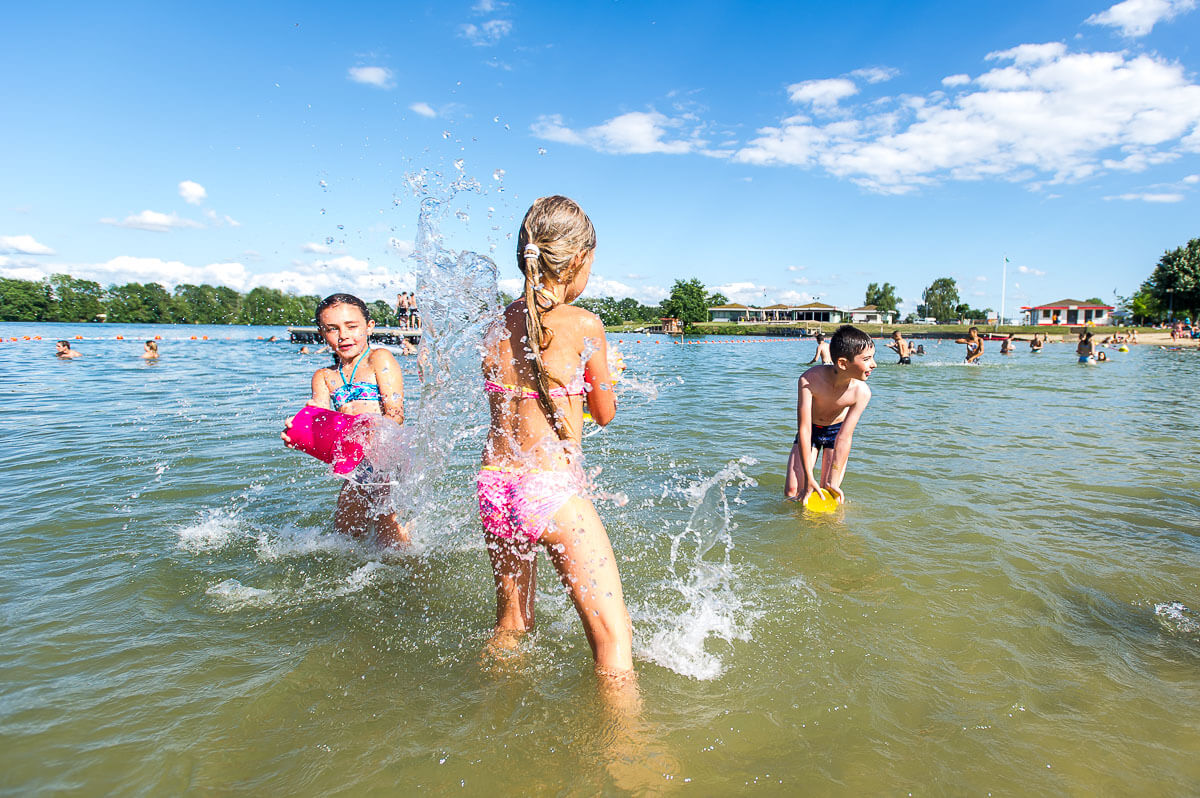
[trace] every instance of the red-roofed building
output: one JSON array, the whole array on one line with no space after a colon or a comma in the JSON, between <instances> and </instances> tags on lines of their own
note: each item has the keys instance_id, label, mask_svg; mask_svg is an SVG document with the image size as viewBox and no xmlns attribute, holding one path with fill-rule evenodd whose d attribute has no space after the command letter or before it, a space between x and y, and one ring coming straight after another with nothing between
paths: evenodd
<instances>
[{"instance_id":1,"label":"red-roofed building","mask_svg":"<svg viewBox=\"0 0 1200 798\"><path fill-rule=\"evenodd\" d=\"M1097 325L1106 325L1111 323L1112 306L1083 302L1071 299L1066 299L1042 305L1030 307L1026 306L1021 308L1025 315L1025 323L1031 325L1062 325L1071 326L1092 324Z\"/></svg>"}]
</instances>

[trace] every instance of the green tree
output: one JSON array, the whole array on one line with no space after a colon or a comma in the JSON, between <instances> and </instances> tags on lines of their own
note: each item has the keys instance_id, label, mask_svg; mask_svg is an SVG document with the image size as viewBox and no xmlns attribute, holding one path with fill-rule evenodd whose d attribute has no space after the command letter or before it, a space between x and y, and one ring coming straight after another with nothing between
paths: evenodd
<instances>
[{"instance_id":1,"label":"green tree","mask_svg":"<svg viewBox=\"0 0 1200 798\"><path fill-rule=\"evenodd\" d=\"M239 323L255 325L275 326L293 324L311 324L317 301L314 297L300 297L286 294L279 290L262 287L255 287L243 299L238 318Z\"/></svg>"},{"instance_id":2,"label":"green tree","mask_svg":"<svg viewBox=\"0 0 1200 798\"><path fill-rule=\"evenodd\" d=\"M1186 245L1164 253L1145 285L1161 307L1177 315L1185 314L1195 316L1194 311L1200 307L1200 237L1188 241Z\"/></svg>"},{"instance_id":3,"label":"green tree","mask_svg":"<svg viewBox=\"0 0 1200 798\"><path fill-rule=\"evenodd\" d=\"M388 327L396 325L397 321L395 310L389 303L382 300L376 300L368 304L371 316L378 326ZM315 302L312 309L315 310ZM303 296L299 299L303 300Z\"/></svg>"},{"instance_id":4,"label":"green tree","mask_svg":"<svg viewBox=\"0 0 1200 798\"><path fill-rule=\"evenodd\" d=\"M722 293L718 292L714 292L707 299L708 306L720 306L729 304L729 299Z\"/></svg>"},{"instance_id":5,"label":"green tree","mask_svg":"<svg viewBox=\"0 0 1200 798\"><path fill-rule=\"evenodd\" d=\"M702 282L697 277L686 281L677 279L672 288L669 298L662 303L662 311L667 316L677 318L684 324L685 328L708 320L708 294Z\"/></svg>"},{"instance_id":6,"label":"green tree","mask_svg":"<svg viewBox=\"0 0 1200 798\"><path fill-rule=\"evenodd\" d=\"M104 290L100 284L92 281L80 279L64 274L54 274L50 279L54 303L52 310L54 320L65 322L90 322L95 320L98 314L104 312Z\"/></svg>"},{"instance_id":7,"label":"green tree","mask_svg":"<svg viewBox=\"0 0 1200 798\"><path fill-rule=\"evenodd\" d=\"M0 278L0 321L43 321L48 319L52 308L53 299L50 284L45 281L32 281L4 278Z\"/></svg>"},{"instance_id":8,"label":"green tree","mask_svg":"<svg viewBox=\"0 0 1200 798\"><path fill-rule=\"evenodd\" d=\"M957 319L967 322L980 322L985 321L992 310L991 308L979 309L972 308L968 303L961 303L955 307L954 311Z\"/></svg>"},{"instance_id":9,"label":"green tree","mask_svg":"<svg viewBox=\"0 0 1200 798\"><path fill-rule=\"evenodd\" d=\"M107 292L107 318L108 322L133 323L170 323L173 319L173 299L164 286L157 283L143 284L132 282L121 286L110 286Z\"/></svg>"},{"instance_id":10,"label":"green tree","mask_svg":"<svg viewBox=\"0 0 1200 798\"><path fill-rule=\"evenodd\" d=\"M924 310L918 309L918 314L927 317L933 317L940 321L949 321L958 319L957 309L960 303L956 282L953 278L943 277L935 280L924 291L922 295Z\"/></svg>"},{"instance_id":11,"label":"green tree","mask_svg":"<svg viewBox=\"0 0 1200 798\"><path fill-rule=\"evenodd\" d=\"M897 312L898 306L903 300L896 296L896 287L886 282L881 286L875 283L871 283L866 287L864 305L874 305L880 312Z\"/></svg>"},{"instance_id":12,"label":"green tree","mask_svg":"<svg viewBox=\"0 0 1200 798\"><path fill-rule=\"evenodd\" d=\"M1164 310L1158 303L1148 283L1143 283L1133 295L1127 297L1117 296L1118 306L1129 313L1135 323L1144 323L1161 318Z\"/></svg>"}]
</instances>

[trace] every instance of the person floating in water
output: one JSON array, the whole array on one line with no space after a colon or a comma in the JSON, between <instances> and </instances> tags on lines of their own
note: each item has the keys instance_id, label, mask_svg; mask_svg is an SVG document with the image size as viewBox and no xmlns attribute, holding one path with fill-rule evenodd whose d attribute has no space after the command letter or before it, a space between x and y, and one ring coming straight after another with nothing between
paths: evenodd
<instances>
[{"instance_id":1,"label":"person floating in water","mask_svg":"<svg viewBox=\"0 0 1200 798\"><path fill-rule=\"evenodd\" d=\"M156 341L152 340L147 340L144 344L144 350L140 357L146 360L157 360L159 356L158 345Z\"/></svg>"},{"instance_id":2,"label":"person floating in water","mask_svg":"<svg viewBox=\"0 0 1200 798\"><path fill-rule=\"evenodd\" d=\"M968 337L957 339L956 344L966 344L966 357L965 362L969 364L978 363L984 351L984 344L983 339L979 336L977 327L971 326L968 331Z\"/></svg>"},{"instance_id":3,"label":"person floating in water","mask_svg":"<svg viewBox=\"0 0 1200 798\"><path fill-rule=\"evenodd\" d=\"M315 317L319 332L333 352L334 364L315 371L311 383L312 397L308 404L352 415L379 415L389 423L404 424L404 396L401 369L391 352L383 348L370 348L369 338L375 324L365 303L356 296L339 292L326 298L317 306ZM376 541L385 547L408 542L410 535L387 505L390 495L391 474L376 469L365 459L346 481L339 493L335 515L335 527L339 533L364 538L374 525ZM282 436L286 444L292 445L286 429Z\"/></svg>"},{"instance_id":4,"label":"person floating in water","mask_svg":"<svg viewBox=\"0 0 1200 798\"><path fill-rule=\"evenodd\" d=\"M826 342L823 332L818 331L815 336L817 347L813 357L808 363L811 364L819 360L821 364L827 365L833 362L830 353L830 345Z\"/></svg>"},{"instance_id":5,"label":"person floating in water","mask_svg":"<svg viewBox=\"0 0 1200 798\"><path fill-rule=\"evenodd\" d=\"M56 356L60 359L72 359L82 357L82 353L71 349L70 343L65 340L60 340L56 342Z\"/></svg>"},{"instance_id":6,"label":"person floating in water","mask_svg":"<svg viewBox=\"0 0 1200 798\"><path fill-rule=\"evenodd\" d=\"M893 332L892 337L892 342L888 343L887 347L893 349L899 357L898 364L908 365L911 364L911 356L913 352L912 348L908 341L904 340L901 332L898 330Z\"/></svg>"},{"instance_id":7,"label":"person floating in water","mask_svg":"<svg viewBox=\"0 0 1200 798\"><path fill-rule=\"evenodd\" d=\"M1014 346L1013 344L1014 338L1013 334L1008 334L1006 338L1001 342L1000 351L1000 355L1009 355L1014 354Z\"/></svg>"},{"instance_id":8,"label":"person floating in water","mask_svg":"<svg viewBox=\"0 0 1200 798\"><path fill-rule=\"evenodd\" d=\"M1046 340L1046 336L1041 333L1035 333L1030 341L1030 347L1031 353L1038 353L1041 351Z\"/></svg>"},{"instance_id":9,"label":"person floating in water","mask_svg":"<svg viewBox=\"0 0 1200 798\"><path fill-rule=\"evenodd\" d=\"M803 502L818 487L831 489L839 502L844 501L840 488L852 443L853 433L871 397L866 381L875 366L873 341L866 333L850 325L842 325L833 336L829 345L834 364L813 366L798 379L797 432L788 461L785 482L785 497ZM819 480L812 477L818 454L821 460Z\"/></svg>"},{"instance_id":10,"label":"person floating in water","mask_svg":"<svg viewBox=\"0 0 1200 798\"><path fill-rule=\"evenodd\" d=\"M482 366L491 420L477 481L479 511L496 586L497 618L490 648L513 647L518 636L535 626L536 548L543 545L575 607L590 645L596 672L609 683L621 683L633 673L631 624L614 553L602 521L588 496L582 465L581 434L585 405L595 423L605 427L614 417L617 408L608 361L603 322L595 314L570 304L583 292L589 277L597 241L591 220L575 202L559 195L537 199L526 213L517 238L517 264L524 276L524 295L509 305L488 335Z\"/></svg>"}]
</instances>

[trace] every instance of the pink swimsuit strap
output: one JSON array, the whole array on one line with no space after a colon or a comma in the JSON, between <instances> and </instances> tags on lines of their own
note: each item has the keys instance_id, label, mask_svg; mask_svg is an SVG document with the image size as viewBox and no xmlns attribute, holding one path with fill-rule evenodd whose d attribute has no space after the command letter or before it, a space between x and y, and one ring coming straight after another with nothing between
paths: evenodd
<instances>
[{"instance_id":1,"label":"pink swimsuit strap","mask_svg":"<svg viewBox=\"0 0 1200 798\"><path fill-rule=\"evenodd\" d=\"M485 380L485 391L489 393L509 394L514 395L518 398L537 398L538 394L536 390L521 388L517 386ZM552 388L548 394L553 398L561 398L571 396L579 396L584 394L583 380L579 378L568 385Z\"/></svg>"}]
</instances>

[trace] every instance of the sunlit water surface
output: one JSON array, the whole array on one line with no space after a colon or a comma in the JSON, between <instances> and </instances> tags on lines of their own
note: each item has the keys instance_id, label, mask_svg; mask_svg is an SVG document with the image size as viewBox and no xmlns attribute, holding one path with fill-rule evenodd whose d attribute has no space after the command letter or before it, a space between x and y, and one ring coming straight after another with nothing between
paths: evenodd
<instances>
[{"instance_id":1,"label":"sunlit water surface","mask_svg":"<svg viewBox=\"0 0 1200 798\"><path fill-rule=\"evenodd\" d=\"M539 627L511 660L480 659L494 616L492 579L475 512L473 477L486 423L481 386L468 379L450 390L468 408L433 484L417 487L416 553L394 554L333 535L330 518L338 483L319 462L283 448L277 432L306 398L311 371L325 361L259 338L280 329L7 324L0 335L45 339L0 343L0 673L0 789L6 794L345 794L461 791L465 794L728 793L754 786L772 794L1196 794L1200 779L1200 456L1195 441L1200 354L1141 347L1093 367L1078 365L1065 344L963 367L960 346L926 341L929 354L902 368L881 348L871 404L854 438L844 512L815 518L781 499L784 465L794 430L795 380L811 354L811 342L726 340L679 347L660 336L612 335L628 366L617 421L585 442L633 618L643 709L640 719L613 718L598 694L583 630L545 561L539 585ZM78 361L55 360L52 339L80 334ZM421 384L405 358L410 414L419 413ZM140 361L141 340L162 334L160 362Z\"/></svg>"}]
</instances>

